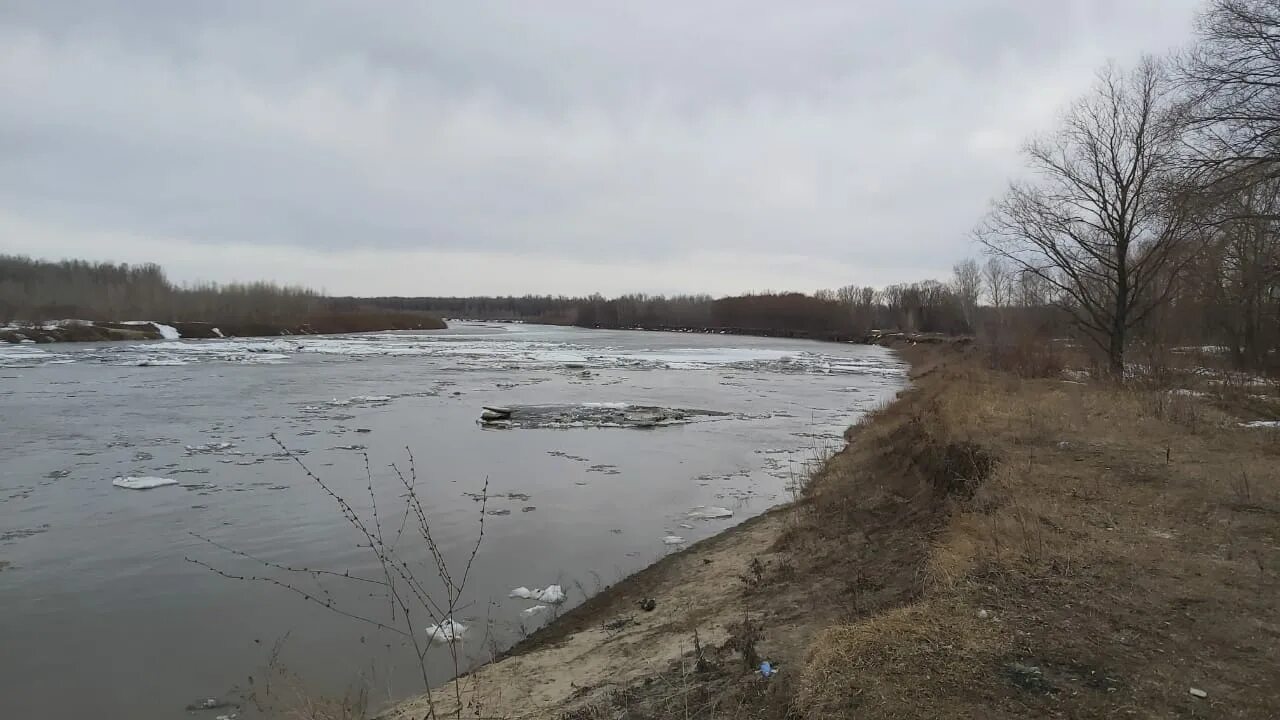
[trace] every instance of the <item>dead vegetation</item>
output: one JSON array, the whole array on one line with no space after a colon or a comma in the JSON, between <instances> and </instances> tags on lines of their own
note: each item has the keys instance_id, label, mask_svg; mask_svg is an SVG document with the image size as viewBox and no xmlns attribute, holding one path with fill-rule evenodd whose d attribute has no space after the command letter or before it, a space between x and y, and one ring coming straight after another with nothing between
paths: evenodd
<instances>
[{"instance_id":1,"label":"dead vegetation","mask_svg":"<svg viewBox=\"0 0 1280 720\"><path fill-rule=\"evenodd\" d=\"M950 490L924 564L918 598L873 616L834 624L816 635L792 706L804 717L1270 717L1280 710L1280 697L1271 686L1271 669L1280 664L1280 610L1275 599L1280 588L1280 441L1266 433L1238 428L1227 398L1172 394L1161 388L1022 379L959 361L925 375L902 401L869 424L841 460L863 469L861 475L904 474L901 460L876 459L876 452L906 456ZM996 463L965 462L966 451L945 451L923 467L911 445L926 435L942 448L979 448ZM818 486L822 495L862 498L857 473L840 472Z\"/></svg>"}]
</instances>

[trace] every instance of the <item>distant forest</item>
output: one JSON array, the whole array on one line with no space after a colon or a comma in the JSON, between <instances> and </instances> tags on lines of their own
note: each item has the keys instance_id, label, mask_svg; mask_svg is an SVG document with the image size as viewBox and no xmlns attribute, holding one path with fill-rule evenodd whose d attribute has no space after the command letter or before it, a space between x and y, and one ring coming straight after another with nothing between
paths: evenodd
<instances>
[{"instance_id":1,"label":"distant forest","mask_svg":"<svg viewBox=\"0 0 1280 720\"><path fill-rule=\"evenodd\" d=\"M447 318L521 321L589 327L699 330L839 340L861 339L873 330L886 330L964 335L973 331L980 288L972 285L967 293L957 285L931 281L878 288L852 286L810 294L765 292L718 298L707 295L658 296L634 294L608 299L598 294L585 297L550 296L490 297L387 297L339 299L388 309L428 311Z\"/></svg>"},{"instance_id":2,"label":"distant forest","mask_svg":"<svg viewBox=\"0 0 1280 720\"><path fill-rule=\"evenodd\" d=\"M365 303L328 299L309 289L266 283L203 284L185 287L174 285L157 264L134 265L67 260L53 263L19 256L0 255L0 324L36 323L51 320L74 319L102 322L132 320L186 323L216 323L230 335L265 335L306 332L339 332L444 326L433 315L420 312L397 312Z\"/></svg>"}]
</instances>

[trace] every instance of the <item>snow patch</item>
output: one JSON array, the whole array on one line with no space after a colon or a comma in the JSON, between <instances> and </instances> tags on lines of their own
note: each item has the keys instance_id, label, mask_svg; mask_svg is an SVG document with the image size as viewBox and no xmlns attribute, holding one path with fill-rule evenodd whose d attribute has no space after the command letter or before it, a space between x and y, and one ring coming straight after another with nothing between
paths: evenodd
<instances>
[{"instance_id":1,"label":"snow patch","mask_svg":"<svg viewBox=\"0 0 1280 720\"><path fill-rule=\"evenodd\" d=\"M1264 421L1260 420L1258 421L1254 421L1242 423L1241 422L1240 427L1247 428L1280 428L1280 421Z\"/></svg>"},{"instance_id":2,"label":"snow patch","mask_svg":"<svg viewBox=\"0 0 1280 720\"><path fill-rule=\"evenodd\" d=\"M224 338L225 336L219 328L215 327L210 331L218 338Z\"/></svg>"},{"instance_id":3,"label":"snow patch","mask_svg":"<svg viewBox=\"0 0 1280 720\"><path fill-rule=\"evenodd\" d=\"M131 477L117 477L112 482L112 486L134 490L145 490L172 485L178 484L176 480L158 477Z\"/></svg>"}]
</instances>

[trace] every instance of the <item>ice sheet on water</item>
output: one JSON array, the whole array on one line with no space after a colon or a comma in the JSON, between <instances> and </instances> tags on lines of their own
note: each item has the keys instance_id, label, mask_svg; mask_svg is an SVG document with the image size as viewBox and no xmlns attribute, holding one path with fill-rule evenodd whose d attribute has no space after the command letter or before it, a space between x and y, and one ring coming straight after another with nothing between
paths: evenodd
<instances>
[{"instance_id":1,"label":"ice sheet on water","mask_svg":"<svg viewBox=\"0 0 1280 720\"><path fill-rule=\"evenodd\" d=\"M667 535L662 538L662 540L665 545L672 546L680 545L685 543L685 539L683 537L675 535Z\"/></svg>"},{"instance_id":2,"label":"ice sheet on water","mask_svg":"<svg viewBox=\"0 0 1280 720\"><path fill-rule=\"evenodd\" d=\"M688 518L698 520L707 520L728 518L733 516L733 511L727 508L712 506L700 506L690 511L687 515Z\"/></svg>"},{"instance_id":3,"label":"ice sheet on water","mask_svg":"<svg viewBox=\"0 0 1280 720\"><path fill-rule=\"evenodd\" d=\"M520 614L525 617L530 617L549 609L550 608L546 605L539 604L526 609L522 610Z\"/></svg>"},{"instance_id":4,"label":"ice sheet on water","mask_svg":"<svg viewBox=\"0 0 1280 720\"><path fill-rule=\"evenodd\" d=\"M522 586L514 589L510 592L509 597L514 598L530 600L535 600L541 603L556 604L564 603L566 595L560 585L556 584L552 584L542 590L532 589Z\"/></svg>"},{"instance_id":5,"label":"ice sheet on water","mask_svg":"<svg viewBox=\"0 0 1280 720\"><path fill-rule=\"evenodd\" d=\"M425 628L428 640L432 644L448 644L461 641L467 631L466 626L451 619L447 619L438 625L431 625Z\"/></svg>"},{"instance_id":6,"label":"ice sheet on water","mask_svg":"<svg viewBox=\"0 0 1280 720\"><path fill-rule=\"evenodd\" d=\"M64 364L72 361L71 356L63 353L52 352L34 347L30 343L16 344L0 343L0 367L14 368L19 367L36 367L55 364Z\"/></svg>"},{"instance_id":7,"label":"ice sheet on water","mask_svg":"<svg viewBox=\"0 0 1280 720\"><path fill-rule=\"evenodd\" d=\"M185 445L185 451L189 454L203 454L224 452L236 446L234 442L209 442L193 445Z\"/></svg>"},{"instance_id":8,"label":"ice sheet on water","mask_svg":"<svg viewBox=\"0 0 1280 720\"><path fill-rule=\"evenodd\" d=\"M188 364L187 361L175 358L155 357L145 357L130 364L140 367L184 366Z\"/></svg>"},{"instance_id":9,"label":"ice sheet on water","mask_svg":"<svg viewBox=\"0 0 1280 720\"><path fill-rule=\"evenodd\" d=\"M680 425L712 419L728 417L727 413L712 410L634 405L624 403L592 402L573 405L531 405L510 407L511 414L500 419L481 419L487 427L498 425L505 428L569 429L574 428L649 428L673 425Z\"/></svg>"},{"instance_id":10,"label":"ice sheet on water","mask_svg":"<svg viewBox=\"0 0 1280 720\"><path fill-rule=\"evenodd\" d=\"M112 486L134 490L145 490L178 484L176 480L158 477L139 476L131 476L127 477L117 477L112 482Z\"/></svg>"}]
</instances>

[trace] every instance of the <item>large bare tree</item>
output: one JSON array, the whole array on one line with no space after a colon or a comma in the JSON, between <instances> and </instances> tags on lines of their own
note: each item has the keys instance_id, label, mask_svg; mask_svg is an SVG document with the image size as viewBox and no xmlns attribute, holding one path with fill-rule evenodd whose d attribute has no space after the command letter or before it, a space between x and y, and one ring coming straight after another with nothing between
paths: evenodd
<instances>
[{"instance_id":1,"label":"large bare tree","mask_svg":"<svg viewBox=\"0 0 1280 720\"><path fill-rule=\"evenodd\" d=\"M1006 259L1019 271L1034 274L1055 291L1051 293L1071 311L1082 330L1106 353L1111 372L1123 374L1126 348L1131 331L1168 297L1178 266L1187 260L1183 242L1188 234L1188 209L1177 178L1182 127L1176 121L1174 88L1161 64L1148 58L1128 72L1109 66L1101 72L1093 89L1067 109L1059 127L1047 137L1029 143L1025 150L1032 174L1028 180L1013 183L977 230L977 236L992 255Z\"/></svg>"},{"instance_id":2,"label":"large bare tree","mask_svg":"<svg viewBox=\"0 0 1280 720\"><path fill-rule=\"evenodd\" d=\"M1227 189L1280 176L1280 3L1275 0L1212 0L1198 22L1199 41L1178 63L1179 77L1190 96L1185 110L1193 141L1189 146L1211 183Z\"/></svg>"}]
</instances>

